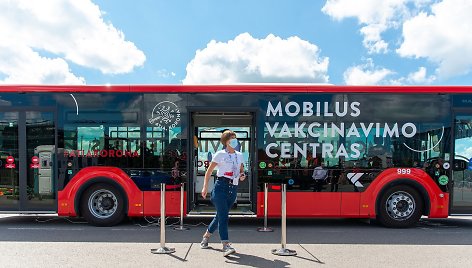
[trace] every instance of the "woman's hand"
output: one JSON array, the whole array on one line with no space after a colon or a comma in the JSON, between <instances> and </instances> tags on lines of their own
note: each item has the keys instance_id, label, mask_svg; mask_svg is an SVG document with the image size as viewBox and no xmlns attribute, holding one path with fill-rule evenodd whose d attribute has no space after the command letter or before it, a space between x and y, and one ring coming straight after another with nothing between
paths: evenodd
<instances>
[{"instance_id":1,"label":"woman's hand","mask_svg":"<svg viewBox=\"0 0 472 268\"><path fill-rule=\"evenodd\" d=\"M239 181L243 181L247 178L246 177L245 173L241 173L239 179L241 180Z\"/></svg>"},{"instance_id":2,"label":"woman's hand","mask_svg":"<svg viewBox=\"0 0 472 268\"><path fill-rule=\"evenodd\" d=\"M201 192L201 197L202 195L203 199L206 199L206 195L207 197L208 190L206 185L204 185Z\"/></svg>"},{"instance_id":3,"label":"woman's hand","mask_svg":"<svg viewBox=\"0 0 472 268\"><path fill-rule=\"evenodd\" d=\"M205 173L204 181L202 190L201 195L205 200L206 198L206 196L208 192L208 187L207 187L209 180L212 175L212 173L214 169L217 165L217 163L212 161L208 168L206 172Z\"/></svg>"}]
</instances>

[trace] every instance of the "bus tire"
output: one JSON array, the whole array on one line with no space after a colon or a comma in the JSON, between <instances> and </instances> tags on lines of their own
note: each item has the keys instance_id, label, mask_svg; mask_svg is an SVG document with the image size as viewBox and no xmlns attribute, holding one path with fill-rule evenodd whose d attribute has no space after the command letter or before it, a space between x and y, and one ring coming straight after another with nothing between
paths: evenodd
<instances>
[{"instance_id":1,"label":"bus tire","mask_svg":"<svg viewBox=\"0 0 472 268\"><path fill-rule=\"evenodd\" d=\"M420 219L423 213L423 200L418 192L412 187L405 185L397 185L385 191L383 195L380 198L377 220L385 226L395 228L405 228L414 226Z\"/></svg>"},{"instance_id":2,"label":"bus tire","mask_svg":"<svg viewBox=\"0 0 472 268\"><path fill-rule=\"evenodd\" d=\"M87 221L89 223L96 226L113 226L122 222L125 216L125 209L124 198L121 192L115 187L109 184L103 183L97 183L86 189L81 198L80 207L81 214Z\"/></svg>"}]
</instances>

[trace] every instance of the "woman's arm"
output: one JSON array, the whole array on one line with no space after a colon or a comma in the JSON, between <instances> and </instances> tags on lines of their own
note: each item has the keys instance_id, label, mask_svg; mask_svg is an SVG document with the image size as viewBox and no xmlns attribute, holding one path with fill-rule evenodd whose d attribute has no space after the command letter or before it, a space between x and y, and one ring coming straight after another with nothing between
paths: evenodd
<instances>
[{"instance_id":1,"label":"woman's arm","mask_svg":"<svg viewBox=\"0 0 472 268\"><path fill-rule=\"evenodd\" d=\"M244 181L246 178L246 176L244 172L244 165L245 164L241 163L240 170L240 181Z\"/></svg>"},{"instance_id":2,"label":"woman's arm","mask_svg":"<svg viewBox=\"0 0 472 268\"><path fill-rule=\"evenodd\" d=\"M206 199L206 196L208 192L208 182L213 171L217 165L217 163L215 162L211 162L210 165L207 170L205 174L204 182L201 194L204 199Z\"/></svg>"}]
</instances>

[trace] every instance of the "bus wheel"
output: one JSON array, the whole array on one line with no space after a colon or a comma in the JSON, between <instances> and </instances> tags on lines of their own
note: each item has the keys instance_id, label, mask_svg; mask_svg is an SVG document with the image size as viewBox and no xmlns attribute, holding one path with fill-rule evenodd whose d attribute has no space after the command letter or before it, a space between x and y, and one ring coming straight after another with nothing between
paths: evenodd
<instances>
[{"instance_id":1,"label":"bus wheel","mask_svg":"<svg viewBox=\"0 0 472 268\"><path fill-rule=\"evenodd\" d=\"M414 226L419 220L423 212L423 200L416 190L409 186L403 185L398 185L387 190L380 199L379 208L377 218L383 225L387 227L402 228Z\"/></svg>"},{"instance_id":2,"label":"bus wheel","mask_svg":"<svg viewBox=\"0 0 472 268\"><path fill-rule=\"evenodd\" d=\"M80 206L82 216L91 224L97 226L112 226L121 222L125 216L124 207L124 199L119 190L108 184L101 183L93 185L86 190L82 196Z\"/></svg>"}]
</instances>

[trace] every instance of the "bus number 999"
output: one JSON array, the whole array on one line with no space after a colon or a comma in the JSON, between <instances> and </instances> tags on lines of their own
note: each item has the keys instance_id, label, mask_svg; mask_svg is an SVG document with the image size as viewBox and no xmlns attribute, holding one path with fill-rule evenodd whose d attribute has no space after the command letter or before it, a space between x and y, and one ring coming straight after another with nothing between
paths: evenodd
<instances>
[{"instance_id":1,"label":"bus number 999","mask_svg":"<svg viewBox=\"0 0 472 268\"><path fill-rule=\"evenodd\" d=\"M397 174L403 174L401 175L407 174L411 174L411 169L397 169Z\"/></svg>"}]
</instances>

